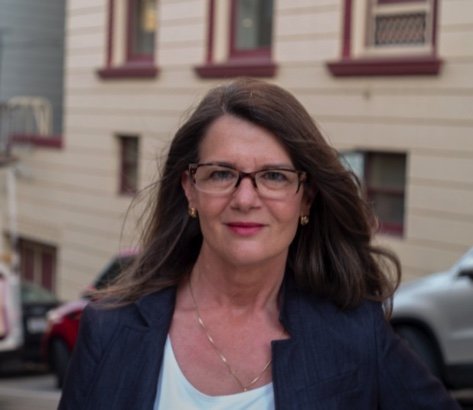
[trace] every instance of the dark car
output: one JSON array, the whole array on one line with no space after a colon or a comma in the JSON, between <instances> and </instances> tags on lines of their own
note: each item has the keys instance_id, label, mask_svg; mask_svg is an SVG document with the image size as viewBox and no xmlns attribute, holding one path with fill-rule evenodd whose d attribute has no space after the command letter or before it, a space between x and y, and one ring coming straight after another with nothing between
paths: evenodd
<instances>
[{"instance_id":1,"label":"dark car","mask_svg":"<svg viewBox=\"0 0 473 410\"><path fill-rule=\"evenodd\" d=\"M58 306L60 302L53 293L38 285L30 282L22 282L21 287L22 317L24 342L22 350L22 359L26 361L41 361L42 357L41 352L41 343L43 335L47 327L47 315L50 310Z\"/></svg>"},{"instance_id":2,"label":"dark car","mask_svg":"<svg viewBox=\"0 0 473 410\"><path fill-rule=\"evenodd\" d=\"M22 281L18 287L11 288L19 292L19 299L21 305L21 309L14 309L15 313L6 315L5 320L5 332L2 345L0 351L0 361L3 365L8 362L16 361L19 359L23 362L39 362L43 359L41 353L41 341L47 326L47 313L52 309L58 306L60 302L53 293L38 285L30 282ZM11 338L7 336L11 331L16 335ZM12 308L17 305L14 304L10 306ZM14 297L13 300L19 300ZM21 316L18 314L21 310Z\"/></svg>"},{"instance_id":3,"label":"dark car","mask_svg":"<svg viewBox=\"0 0 473 410\"><path fill-rule=\"evenodd\" d=\"M102 289L108 285L122 270L131 264L137 252L131 251L124 251L110 261L100 273L94 281L82 294L80 299L65 303L52 310L48 314L48 324L47 329L43 337L42 346L43 354L52 371L55 373L58 387L62 386L70 357L75 344L78 332L80 319L83 310L90 300L90 291L96 289Z\"/></svg>"}]
</instances>

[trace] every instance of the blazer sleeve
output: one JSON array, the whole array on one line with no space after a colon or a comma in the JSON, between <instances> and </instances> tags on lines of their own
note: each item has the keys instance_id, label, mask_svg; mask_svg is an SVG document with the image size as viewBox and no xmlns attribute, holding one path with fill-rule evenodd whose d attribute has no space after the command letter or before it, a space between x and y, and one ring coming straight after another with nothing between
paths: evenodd
<instances>
[{"instance_id":1,"label":"blazer sleeve","mask_svg":"<svg viewBox=\"0 0 473 410\"><path fill-rule=\"evenodd\" d=\"M83 312L81 317L78 336L67 372L58 409L59 410L82 410L87 408L87 400L88 394L94 382L94 376L97 372L97 367L103 351L103 336L100 331L99 311L89 303Z\"/></svg>"},{"instance_id":2,"label":"blazer sleeve","mask_svg":"<svg viewBox=\"0 0 473 410\"><path fill-rule=\"evenodd\" d=\"M375 332L378 362L379 404L381 410L415 409L424 410L461 410L460 406L449 394L439 380L435 378L418 358L394 332L389 324L385 319L381 308L376 311L375 318Z\"/></svg>"}]
</instances>

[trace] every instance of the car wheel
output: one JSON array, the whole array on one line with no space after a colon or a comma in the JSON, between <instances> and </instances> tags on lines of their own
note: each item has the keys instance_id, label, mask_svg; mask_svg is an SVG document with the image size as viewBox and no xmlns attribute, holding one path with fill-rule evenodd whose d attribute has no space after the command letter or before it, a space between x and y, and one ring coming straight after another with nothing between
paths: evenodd
<instances>
[{"instance_id":1,"label":"car wheel","mask_svg":"<svg viewBox=\"0 0 473 410\"><path fill-rule=\"evenodd\" d=\"M432 374L440 380L442 380L442 369L440 356L433 342L424 331L415 328L411 326L397 326L395 329L396 333L407 342L407 343L427 367L428 367Z\"/></svg>"},{"instance_id":2,"label":"car wheel","mask_svg":"<svg viewBox=\"0 0 473 410\"><path fill-rule=\"evenodd\" d=\"M70 357L70 353L68 348L66 344L61 340L55 339L51 346L51 351L52 367L55 374L56 375L57 387L62 388L66 373Z\"/></svg>"}]
</instances>

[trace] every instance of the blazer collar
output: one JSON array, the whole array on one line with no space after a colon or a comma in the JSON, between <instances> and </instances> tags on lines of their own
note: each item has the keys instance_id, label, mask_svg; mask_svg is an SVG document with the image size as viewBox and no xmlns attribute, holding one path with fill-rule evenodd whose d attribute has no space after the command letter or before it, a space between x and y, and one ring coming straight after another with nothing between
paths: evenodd
<instances>
[{"instance_id":1,"label":"blazer collar","mask_svg":"<svg viewBox=\"0 0 473 410\"><path fill-rule=\"evenodd\" d=\"M169 325L163 329L168 330L175 306L176 298L176 287L172 286L173 287L168 287L156 292L146 295L134 303L140 313L146 324L151 327L161 327L166 323Z\"/></svg>"}]
</instances>

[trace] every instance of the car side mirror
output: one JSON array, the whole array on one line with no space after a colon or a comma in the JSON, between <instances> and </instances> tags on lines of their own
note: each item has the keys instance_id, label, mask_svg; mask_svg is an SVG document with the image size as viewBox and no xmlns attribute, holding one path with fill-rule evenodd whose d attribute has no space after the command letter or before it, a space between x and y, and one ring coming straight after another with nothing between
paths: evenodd
<instances>
[{"instance_id":1,"label":"car side mirror","mask_svg":"<svg viewBox=\"0 0 473 410\"><path fill-rule=\"evenodd\" d=\"M460 270L459 275L459 277L467 277L471 280L473 281L473 267L470 267Z\"/></svg>"}]
</instances>

